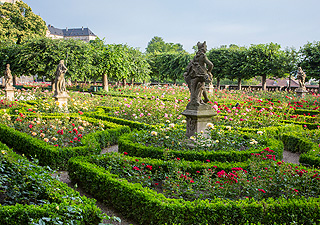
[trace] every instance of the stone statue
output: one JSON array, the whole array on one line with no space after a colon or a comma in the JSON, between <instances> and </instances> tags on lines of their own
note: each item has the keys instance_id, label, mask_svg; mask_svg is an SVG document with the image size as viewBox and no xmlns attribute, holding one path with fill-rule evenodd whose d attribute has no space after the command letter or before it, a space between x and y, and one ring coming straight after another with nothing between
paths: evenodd
<instances>
[{"instance_id":1,"label":"stone statue","mask_svg":"<svg viewBox=\"0 0 320 225\"><path fill-rule=\"evenodd\" d=\"M5 88L12 88L13 86L13 79L10 68L10 64L7 64L6 66L5 75L4 73L5 83Z\"/></svg>"},{"instance_id":2,"label":"stone statue","mask_svg":"<svg viewBox=\"0 0 320 225\"><path fill-rule=\"evenodd\" d=\"M212 81L212 76L211 71L214 65L208 59L206 54L207 48L205 40L204 43L197 42L198 49L197 53L188 65L186 71L183 75L186 82L188 86L190 93L190 101L187 106L187 109L197 109L201 106L206 106L209 101L204 83L208 83ZM202 95L204 98L202 101Z\"/></svg>"},{"instance_id":3,"label":"stone statue","mask_svg":"<svg viewBox=\"0 0 320 225\"><path fill-rule=\"evenodd\" d=\"M305 82L306 75L303 71L301 67L298 67L297 78L299 82L300 88L304 90L306 89Z\"/></svg>"},{"instance_id":4,"label":"stone statue","mask_svg":"<svg viewBox=\"0 0 320 225\"><path fill-rule=\"evenodd\" d=\"M57 67L55 74L55 93L53 97L61 96L66 94L66 90L64 74L67 72L67 69L65 65L64 64L64 60L60 60L59 65Z\"/></svg>"}]
</instances>

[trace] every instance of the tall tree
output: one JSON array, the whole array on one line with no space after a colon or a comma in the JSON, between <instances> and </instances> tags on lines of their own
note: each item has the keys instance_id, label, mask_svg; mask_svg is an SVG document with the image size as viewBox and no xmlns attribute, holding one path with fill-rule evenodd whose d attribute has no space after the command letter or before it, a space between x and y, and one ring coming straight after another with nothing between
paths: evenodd
<instances>
[{"instance_id":1,"label":"tall tree","mask_svg":"<svg viewBox=\"0 0 320 225\"><path fill-rule=\"evenodd\" d=\"M225 47L227 46L222 46L219 48L215 48L211 49L208 53L208 58L213 64L213 68L211 72L214 78L216 78L217 82L217 89L220 89L220 80L226 78L228 74L227 66L229 62L229 50Z\"/></svg>"},{"instance_id":2,"label":"tall tree","mask_svg":"<svg viewBox=\"0 0 320 225\"><path fill-rule=\"evenodd\" d=\"M40 16L34 14L29 6L25 2L19 1L15 3L8 3L0 4L0 40L5 42L10 41L19 44L31 38L40 37L44 37L46 33L47 28L45 23Z\"/></svg>"},{"instance_id":3,"label":"tall tree","mask_svg":"<svg viewBox=\"0 0 320 225\"><path fill-rule=\"evenodd\" d=\"M280 50L281 45L273 43L263 44L253 45L249 47L247 59L248 59L247 70L252 76L262 76L262 89L266 92L266 81L267 77L279 77L277 78L283 77L286 75L284 71L283 64L284 57L283 56L284 52Z\"/></svg>"},{"instance_id":4,"label":"tall tree","mask_svg":"<svg viewBox=\"0 0 320 225\"><path fill-rule=\"evenodd\" d=\"M129 63L130 65L129 70L129 74L128 78L131 79L132 85L134 81L134 80L139 81L145 81L150 78L149 77L150 72L151 72L149 63L147 62L147 58L145 54L142 53L139 49L131 47L129 47Z\"/></svg>"},{"instance_id":5,"label":"tall tree","mask_svg":"<svg viewBox=\"0 0 320 225\"><path fill-rule=\"evenodd\" d=\"M68 70L66 74L66 78L68 77L72 79L84 79L91 71L91 57L89 48L89 44L79 40L67 39L59 39L41 38L37 38L25 42L20 48L17 60L17 64L19 64L21 70L24 74L29 75L34 75L36 74L40 77L45 77L49 79L53 82L55 77L54 76L55 71L60 59L64 59Z\"/></svg>"},{"instance_id":6,"label":"tall tree","mask_svg":"<svg viewBox=\"0 0 320 225\"><path fill-rule=\"evenodd\" d=\"M288 86L290 90L291 84L292 75L293 76L296 74L298 61L299 58L298 53L294 47L289 48L288 46L284 51L284 63L283 65L285 73L288 74L289 78Z\"/></svg>"},{"instance_id":7,"label":"tall tree","mask_svg":"<svg viewBox=\"0 0 320 225\"><path fill-rule=\"evenodd\" d=\"M177 52L185 51L183 49L183 46L179 43L173 44L175 43L167 43L162 39L164 38L156 36L152 38L152 39L148 44L146 49L146 53L160 53L172 51Z\"/></svg>"},{"instance_id":8,"label":"tall tree","mask_svg":"<svg viewBox=\"0 0 320 225\"><path fill-rule=\"evenodd\" d=\"M127 45L119 44L107 44L106 47L105 55L106 59L106 69L105 73L109 75L108 76L113 78L117 80L118 81L122 80L123 81L127 79L128 78L129 70L128 51L128 47Z\"/></svg>"},{"instance_id":9,"label":"tall tree","mask_svg":"<svg viewBox=\"0 0 320 225\"><path fill-rule=\"evenodd\" d=\"M227 65L227 71L229 79L234 80L232 79L237 79L238 83L238 89L241 90L242 82L242 80L246 80L252 78L253 76L252 74L248 73L248 68L247 55L248 51L247 48L243 47L239 47L235 45L231 45L228 50L229 50L229 62Z\"/></svg>"},{"instance_id":10,"label":"tall tree","mask_svg":"<svg viewBox=\"0 0 320 225\"><path fill-rule=\"evenodd\" d=\"M301 56L301 64L302 69L306 72L307 76L309 76L319 81L319 88L318 93L320 93L320 41L311 43L309 42L303 46L300 50Z\"/></svg>"},{"instance_id":11,"label":"tall tree","mask_svg":"<svg viewBox=\"0 0 320 225\"><path fill-rule=\"evenodd\" d=\"M90 41L91 50L92 54L92 65L94 69L93 68L92 78L95 80L102 76L102 82L104 91L108 91L108 77L106 73L108 65L107 50L104 40L97 38L97 39Z\"/></svg>"}]
</instances>

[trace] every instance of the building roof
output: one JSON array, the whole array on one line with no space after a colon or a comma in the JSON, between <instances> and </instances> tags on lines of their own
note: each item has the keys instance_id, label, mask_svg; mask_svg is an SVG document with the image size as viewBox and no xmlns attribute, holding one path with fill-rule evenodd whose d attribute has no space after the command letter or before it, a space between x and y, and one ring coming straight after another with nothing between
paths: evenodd
<instances>
[{"instance_id":1,"label":"building roof","mask_svg":"<svg viewBox=\"0 0 320 225\"><path fill-rule=\"evenodd\" d=\"M56 28L51 25L48 25L48 28L50 32L50 34L55 35L64 36L64 34L62 30L63 29Z\"/></svg>"},{"instance_id":2,"label":"building roof","mask_svg":"<svg viewBox=\"0 0 320 225\"><path fill-rule=\"evenodd\" d=\"M81 36L97 36L88 28L70 28L62 29L56 28L51 25L48 25L48 28L51 34L54 35L58 35L66 37Z\"/></svg>"},{"instance_id":3,"label":"building roof","mask_svg":"<svg viewBox=\"0 0 320 225\"><path fill-rule=\"evenodd\" d=\"M266 86L272 86L287 87L289 83L289 78L278 78L276 79L266 79ZM291 78L290 86L293 87L300 87L299 82L299 81L294 78ZM305 86L310 87L314 86L315 85L310 85L307 81ZM261 86L263 84L261 83L257 86Z\"/></svg>"},{"instance_id":4,"label":"building roof","mask_svg":"<svg viewBox=\"0 0 320 225\"><path fill-rule=\"evenodd\" d=\"M83 28L74 28L68 29L70 28L63 29L64 36L70 37L75 36L96 36L89 28L85 28L81 27Z\"/></svg>"}]
</instances>

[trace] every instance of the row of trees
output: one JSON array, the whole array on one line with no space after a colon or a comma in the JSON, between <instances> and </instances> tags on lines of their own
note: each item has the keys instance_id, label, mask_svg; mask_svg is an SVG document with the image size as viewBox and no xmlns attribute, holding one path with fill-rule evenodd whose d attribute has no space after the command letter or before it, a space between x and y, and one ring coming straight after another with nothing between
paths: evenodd
<instances>
[{"instance_id":1,"label":"row of trees","mask_svg":"<svg viewBox=\"0 0 320 225\"><path fill-rule=\"evenodd\" d=\"M98 39L89 43L71 39L65 40L55 40L44 37L47 29L45 23L40 16L35 15L27 4L20 1L14 4L6 3L0 5L0 70L4 70L5 64L9 63L14 75L38 75L39 78L44 77L53 81L54 72L60 59L64 59L69 69L65 77L75 80L97 80L102 79L105 90L108 86L108 78L117 81L127 82L152 80L160 82L167 81L175 83L183 80L183 73L194 54L190 54L184 50L182 45L178 43L167 43L160 37L154 37L149 43L144 54L138 49L122 44L105 44L103 40ZM294 76L298 66L302 67L307 74L307 79L313 78L319 81L320 69L320 41L304 45L298 52L293 47L282 50L280 45L274 43L254 45L247 47L240 47L235 45L225 46L211 49L208 53L208 58L213 62L214 66L212 73L219 87L221 79L237 80L239 88L241 88L241 82L258 76L262 76L262 83L265 89L266 78ZM194 50L197 50L195 45Z\"/></svg>"},{"instance_id":2,"label":"row of trees","mask_svg":"<svg viewBox=\"0 0 320 225\"><path fill-rule=\"evenodd\" d=\"M261 77L263 90L266 90L266 82L267 78L284 78L289 77L289 80L296 75L298 66L301 66L307 75L307 80L312 78L316 80L320 80L320 42L313 42L305 45L298 50L294 48L286 48L283 50L279 44L272 43L253 45L249 47L240 47L236 45L224 46L211 49L207 54L208 58L214 65L212 72L214 78L216 78L218 89L220 85L220 80L224 79L237 80L239 89L241 89L241 82L256 77ZM189 54L183 50L176 51L172 49L166 52L162 51L163 47L158 50L154 50L148 54L148 61L151 66L152 77L156 77L160 80L170 80L174 82L179 79L183 79L182 74L188 63L192 58L194 54Z\"/></svg>"},{"instance_id":3,"label":"row of trees","mask_svg":"<svg viewBox=\"0 0 320 225\"><path fill-rule=\"evenodd\" d=\"M148 78L150 71L146 56L137 49L126 45L118 44L105 44L103 40L97 39L88 43L79 40L67 39L52 39L43 37L29 40L21 44L9 43L2 43L0 46L1 68L5 68L5 64L9 63L13 74L17 76L26 75L33 75L37 74L39 78L44 78L54 81L54 73L58 64L59 60L64 59L68 70L66 77L72 80L95 80L102 79L104 83L104 88L107 89L108 85L108 77L114 80L126 82L127 79L140 81Z\"/></svg>"},{"instance_id":4,"label":"row of trees","mask_svg":"<svg viewBox=\"0 0 320 225\"><path fill-rule=\"evenodd\" d=\"M2 42L0 45L1 69L5 69L5 64L9 63L14 74L18 76L23 75L33 75L37 74L39 78L44 77L53 81L56 67L60 59L64 59L68 69L67 77L73 80L102 80L106 90L108 86L108 78L114 81L121 81L125 84L127 82L151 80L161 82L165 80L174 82L183 80L183 72L194 55L178 48L174 48L166 50L158 44L160 51L155 48L149 53L143 53L138 49L122 44L105 44L103 40L97 39L88 43L79 40L67 39L52 39L43 37L43 38L30 39L20 44L9 42ZM239 88L241 88L241 82L258 76L262 77L263 88L265 89L266 79L276 77L290 77L294 76L298 66L301 66L307 74L309 79L312 78L319 80L320 68L320 42L316 42L307 44L297 51L293 48L287 48L283 51L280 45L272 43L266 44L252 45L249 47L240 47L235 45L225 46L212 49L207 53L209 60L213 62L214 66L212 73L217 82L218 88L221 79L237 80Z\"/></svg>"}]
</instances>

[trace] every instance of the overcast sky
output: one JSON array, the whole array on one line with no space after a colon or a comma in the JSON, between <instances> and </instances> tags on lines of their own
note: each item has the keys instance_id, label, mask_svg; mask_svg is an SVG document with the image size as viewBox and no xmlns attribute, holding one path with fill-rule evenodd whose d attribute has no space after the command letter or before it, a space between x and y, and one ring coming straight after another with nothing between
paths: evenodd
<instances>
[{"instance_id":1,"label":"overcast sky","mask_svg":"<svg viewBox=\"0 0 320 225\"><path fill-rule=\"evenodd\" d=\"M263 44L272 42L280 44L282 48L291 47L298 49L308 42L319 41L320 33L320 0L314 0L192 0L72 0L24 0L32 9L34 13L40 15L47 23L59 28L76 28L87 27L100 38L105 38L106 43L121 43L140 48L144 52L149 41L155 36L162 37L165 42L180 43L189 52L193 52L192 48L197 42L206 40L209 49L223 45L236 44L240 46L249 46L253 44Z\"/></svg>"}]
</instances>

